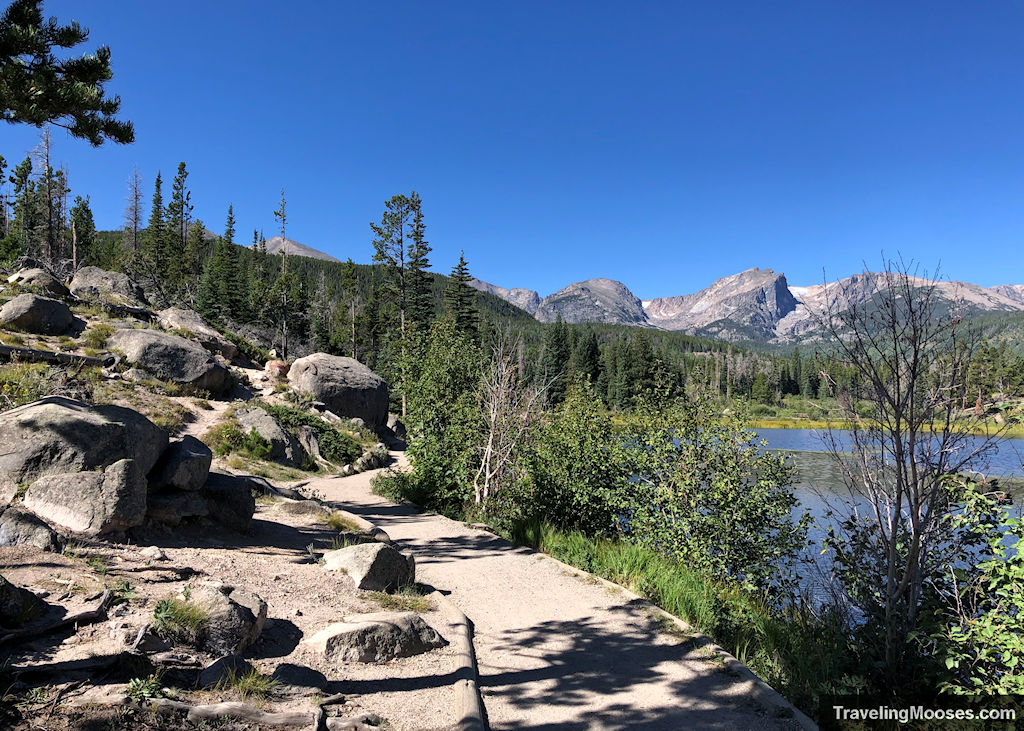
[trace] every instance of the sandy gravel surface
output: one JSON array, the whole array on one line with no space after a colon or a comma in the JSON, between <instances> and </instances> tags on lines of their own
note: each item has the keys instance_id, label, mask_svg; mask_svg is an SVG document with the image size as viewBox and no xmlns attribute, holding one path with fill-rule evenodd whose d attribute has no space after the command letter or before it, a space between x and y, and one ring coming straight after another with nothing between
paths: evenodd
<instances>
[{"instance_id":1,"label":"sandy gravel surface","mask_svg":"<svg viewBox=\"0 0 1024 731\"><path fill-rule=\"evenodd\" d=\"M437 515L420 513L410 506L396 506L370 492L371 471L347 478L318 480L310 485L330 500L384 528L397 543L417 556L417 579L447 594L475 623L481 690L492 729L767 729L795 727L792 721L770 718L746 696L742 685L702 650L680 638L660 632L657 624L625 593L609 589L589 577L530 549L517 548L493 535Z\"/></svg>"}]
</instances>

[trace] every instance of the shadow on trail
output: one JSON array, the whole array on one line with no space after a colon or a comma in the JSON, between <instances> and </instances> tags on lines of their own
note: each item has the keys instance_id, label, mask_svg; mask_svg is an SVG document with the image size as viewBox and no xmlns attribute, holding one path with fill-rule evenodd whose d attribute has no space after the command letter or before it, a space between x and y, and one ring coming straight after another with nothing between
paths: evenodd
<instances>
[{"instance_id":1,"label":"shadow on trail","mask_svg":"<svg viewBox=\"0 0 1024 731\"><path fill-rule=\"evenodd\" d=\"M697 673L685 672L678 662L684 660L694 663L707 662L693 643L668 644L656 643L656 633L641 625L627 635L613 630L592 618L573 621L546 621L528 629L507 631L498 636L498 644L487 653L492 657L537 657L544 665L531 669L480 666L480 683L485 703L500 697L505 705L524 711L555 706L564 719L515 724L516 728L570 729L601 728L681 729L686 728L746 728L751 719L751 707L743 705L743 697L728 694L732 679L723 671L708 672L702 666ZM772 719L762 718L765 728L776 727ZM646 689L651 691L642 703L627 702L632 698L644 699ZM632 607L624 606L615 611L634 613ZM624 702L616 702L612 697L621 694Z\"/></svg>"}]
</instances>

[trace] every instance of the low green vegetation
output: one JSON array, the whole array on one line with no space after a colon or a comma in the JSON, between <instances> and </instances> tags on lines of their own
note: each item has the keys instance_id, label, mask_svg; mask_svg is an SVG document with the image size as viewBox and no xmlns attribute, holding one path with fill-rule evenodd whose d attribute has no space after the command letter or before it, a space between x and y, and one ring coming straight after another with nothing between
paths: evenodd
<instances>
[{"instance_id":1,"label":"low green vegetation","mask_svg":"<svg viewBox=\"0 0 1024 731\"><path fill-rule=\"evenodd\" d=\"M109 337L114 334L115 329L112 325L105 323L97 323L85 330L81 337L81 341L85 347L101 350L105 348Z\"/></svg>"},{"instance_id":2,"label":"low green vegetation","mask_svg":"<svg viewBox=\"0 0 1024 731\"><path fill-rule=\"evenodd\" d=\"M348 434L328 424L322 419L301 409L283 405L271 405L260 401L259 405L284 426L294 431L300 426L309 426L315 430L321 455L328 461L338 465L352 464L362 453L362 448L359 442Z\"/></svg>"},{"instance_id":3,"label":"low green vegetation","mask_svg":"<svg viewBox=\"0 0 1024 731\"><path fill-rule=\"evenodd\" d=\"M203 440L217 456L223 456L233 454L254 459L267 459L271 452L271 444L259 434L253 427L248 434L244 432L236 420L228 419L214 427L204 435Z\"/></svg>"},{"instance_id":4,"label":"low green vegetation","mask_svg":"<svg viewBox=\"0 0 1024 731\"><path fill-rule=\"evenodd\" d=\"M156 698L163 697L161 682L161 677L159 673L155 673L144 677L139 677L133 678L129 681L126 692L128 696L140 702L144 702Z\"/></svg>"},{"instance_id":5,"label":"low green vegetation","mask_svg":"<svg viewBox=\"0 0 1024 731\"><path fill-rule=\"evenodd\" d=\"M369 592L366 597L375 602L383 609L389 611L407 611L422 613L433 611L435 607L434 602L428 597L423 595L423 588L417 584L404 586L396 593L376 592Z\"/></svg>"},{"instance_id":6,"label":"low green vegetation","mask_svg":"<svg viewBox=\"0 0 1024 731\"><path fill-rule=\"evenodd\" d=\"M363 529L356 523L350 519L346 517L339 511L333 511L327 519L328 526L334 530L355 533L364 533Z\"/></svg>"},{"instance_id":7,"label":"low green vegetation","mask_svg":"<svg viewBox=\"0 0 1024 731\"><path fill-rule=\"evenodd\" d=\"M73 367L51 366L43 363L27 362L13 362L0 365L0 410L7 410L52 395L67 395L78 398L89 398L99 376L98 369L87 367Z\"/></svg>"},{"instance_id":8,"label":"low green vegetation","mask_svg":"<svg viewBox=\"0 0 1024 731\"><path fill-rule=\"evenodd\" d=\"M209 613L201 607L187 600L175 598L167 598L157 602L153 613L152 626L153 630L161 637L172 643L178 644L195 645L200 641L209 619Z\"/></svg>"},{"instance_id":9,"label":"low green vegetation","mask_svg":"<svg viewBox=\"0 0 1024 731\"><path fill-rule=\"evenodd\" d=\"M262 674L257 670L253 669L241 673L230 667L225 674L217 684L216 689L222 691L232 691L243 700L250 699L262 700L275 693L280 686L280 682L270 676Z\"/></svg>"}]
</instances>

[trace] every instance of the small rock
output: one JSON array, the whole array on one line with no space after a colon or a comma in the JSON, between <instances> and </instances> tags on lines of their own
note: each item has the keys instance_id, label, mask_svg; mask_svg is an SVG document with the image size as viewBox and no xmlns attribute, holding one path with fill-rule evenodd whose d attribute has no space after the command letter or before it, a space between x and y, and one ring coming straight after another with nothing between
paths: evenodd
<instances>
[{"instance_id":1,"label":"small rock","mask_svg":"<svg viewBox=\"0 0 1024 731\"><path fill-rule=\"evenodd\" d=\"M307 666L290 663L282 663L276 667L271 677L280 684L278 691L285 695L300 696L312 695L326 689L328 682L324 674Z\"/></svg>"},{"instance_id":2,"label":"small rock","mask_svg":"<svg viewBox=\"0 0 1024 731\"><path fill-rule=\"evenodd\" d=\"M415 581L415 563L411 556L407 557L391 545L374 542L352 546L324 553L324 565L327 570L344 571L351 577L359 589L375 591L386 591L399 588Z\"/></svg>"},{"instance_id":3,"label":"small rock","mask_svg":"<svg viewBox=\"0 0 1024 731\"><path fill-rule=\"evenodd\" d=\"M9 283L18 283L24 286L36 287L56 297L66 297L71 294L66 286L48 272L37 267L20 270L8 278Z\"/></svg>"},{"instance_id":4,"label":"small rock","mask_svg":"<svg viewBox=\"0 0 1024 731\"><path fill-rule=\"evenodd\" d=\"M278 360L269 360L265 366L265 372L273 378L278 379L284 378L287 374L290 366L286 361Z\"/></svg>"},{"instance_id":5,"label":"small rock","mask_svg":"<svg viewBox=\"0 0 1024 731\"><path fill-rule=\"evenodd\" d=\"M140 552L141 556L150 561L165 561L169 559L166 554L159 546L150 546L143 548Z\"/></svg>"},{"instance_id":6,"label":"small rock","mask_svg":"<svg viewBox=\"0 0 1024 731\"><path fill-rule=\"evenodd\" d=\"M101 299L112 302L133 304L138 303L145 304L145 298L143 289L125 274L103 270L93 266L87 266L78 270L71 282L70 287L71 293L83 299Z\"/></svg>"},{"instance_id":7,"label":"small rock","mask_svg":"<svg viewBox=\"0 0 1024 731\"><path fill-rule=\"evenodd\" d=\"M267 604L257 595L244 589L222 584L212 583L201 586L193 592L191 600L208 611L210 615L201 648L213 654L228 655L242 652L254 643L261 633L267 617Z\"/></svg>"},{"instance_id":8,"label":"small rock","mask_svg":"<svg viewBox=\"0 0 1024 731\"><path fill-rule=\"evenodd\" d=\"M224 473L210 472L206 483L200 493L207 503L210 518L233 530L244 533L248 532L255 509L255 500L247 481Z\"/></svg>"},{"instance_id":9,"label":"small rock","mask_svg":"<svg viewBox=\"0 0 1024 731\"><path fill-rule=\"evenodd\" d=\"M423 620L420 616L412 612L381 612L347 617L341 622L330 625L303 642L332 662L386 662L395 659L417 655L448 644L446 640Z\"/></svg>"},{"instance_id":10,"label":"small rock","mask_svg":"<svg viewBox=\"0 0 1024 731\"><path fill-rule=\"evenodd\" d=\"M202 670L199 676L199 687L207 689L212 688L218 685L227 675L232 674L237 677L247 674L253 670L253 666L241 657L237 655L228 655L217 660Z\"/></svg>"},{"instance_id":11,"label":"small rock","mask_svg":"<svg viewBox=\"0 0 1024 731\"><path fill-rule=\"evenodd\" d=\"M30 591L15 585L0 576L0 626L8 628L18 627L41 616L46 607L45 603Z\"/></svg>"},{"instance_id":12,"label":"small rock","mask_svg":"<svg viewBox=\"0 0 1024 731\"><path fill-rule=\"evenodd\" d=\"M16 505L12 505L1 512L0 517L0 546L32 545L46 551L59 552L63 549L65 541L63 537L55 532L44 522L31 513Z\"/></svg>"}]
</instances>

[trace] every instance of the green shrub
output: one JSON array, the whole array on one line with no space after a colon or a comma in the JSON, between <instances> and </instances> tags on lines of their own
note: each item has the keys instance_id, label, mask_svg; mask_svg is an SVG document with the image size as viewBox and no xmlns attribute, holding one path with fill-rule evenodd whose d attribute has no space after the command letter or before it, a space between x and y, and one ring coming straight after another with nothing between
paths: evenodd
<instances>
[{"instance_id":1,"label":"green shrub","mask_svg":"<svg viewBox=\"0 0 1024 731\"><path fill-rule=\"evenodd\" d=\"M309 426L315 430L321 455L330 462L340 465L351 464L362 454L361 445L352 437L326 423L319 417L297 408L281 405L271 405L260 402L260 406L284 426L295 432L299 426Z\"/></svg>"},{"instance_id":2,"label":"green shrub","mask_svg":"<svg viewBox=\"0 0 1024 731\"><path fill-rule=\"evenodd\" d=\"M218 328L221 334L238 348L240 353L247 359L254 363L264 363L270 359L270 355L268 350L256 345L247 339L230 331Z\"/></svg>"},{"instance_id":3,"label":"green shrub","mask_svg":"<svg viewBox=\"0 0 1024 731\"><path fill-rule=\"evenodd\" d=\"M267 459L271 452L271 444L260 435L254 426L247 435L235 420L228 420L213 428L204 436L203 440L217 456L225 456L229 454L236 454L254 459Z\"/></svg>"},{"instance_id":4,"label":"green shrub","mask_svg":"<svg viewBox=\"0 0 1024 731\"><path fill-rule=\"evenodd\" d=\"M81 337L83 344L87 347L99 350L104 349L110 336L115 332L115 328L109 324L103 323L99 323L90 327L83 333Z\"/></svg>"}]
</instances>

